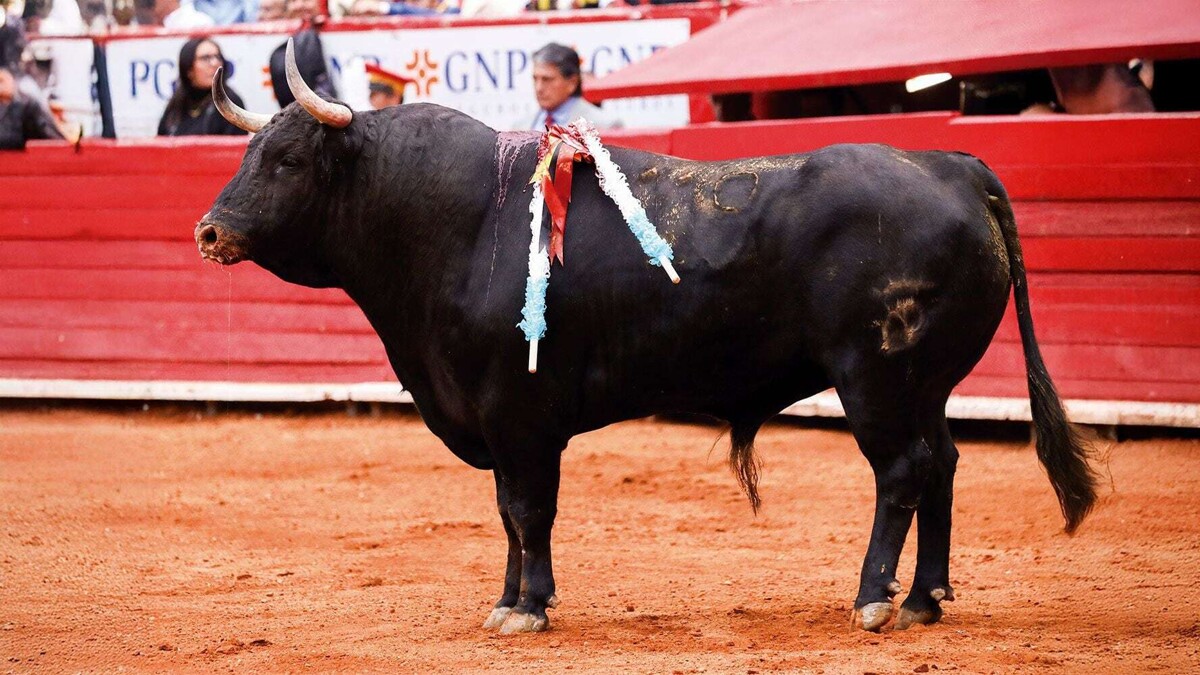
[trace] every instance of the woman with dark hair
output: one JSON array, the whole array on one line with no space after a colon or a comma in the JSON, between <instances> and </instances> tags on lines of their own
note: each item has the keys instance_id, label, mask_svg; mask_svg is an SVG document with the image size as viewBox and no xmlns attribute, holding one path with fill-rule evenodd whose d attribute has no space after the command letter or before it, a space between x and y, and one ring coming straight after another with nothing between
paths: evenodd
<instances>
[{"instance_id":1,"label":"woman with dark hair","mask_svg":"<svg viewBox=\"0 0 1200 675\"><path fill-rule=\"evenodd\" d=\"M532 57L534 90L538 105L538 111L531 119L527 117L517 121L514 127L541 131L552 125L566 125L580 117L587 119L599 128L618 128L623 126L622 120L583 99L581 60L577 52L570 47L551 42L535 52Z\"/></svg>"},{"instance_id":2,"label":"woman with dark hair","mask_svg":"<svg viewBox=\"0 0 1200 675\"><path fill-rule=\"evenodd\" d=\"M210 135L238 135L248 133L225 120L215 108L211 95L211 86L217 70L226 65L218 45L208 37L197 37L189 40L182 47L179 58L179 80L176 88L166 107L158 128L158 136ZM239 106L243 106L243 102L237 94L227 88L230 99Z\"/></svg>"}]
</instances>

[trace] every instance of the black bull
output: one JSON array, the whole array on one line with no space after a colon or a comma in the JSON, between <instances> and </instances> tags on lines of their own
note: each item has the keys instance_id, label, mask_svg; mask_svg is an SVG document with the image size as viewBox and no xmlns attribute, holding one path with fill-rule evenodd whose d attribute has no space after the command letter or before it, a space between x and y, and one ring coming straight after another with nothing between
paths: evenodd
<instances>
[{"instance_id":1,"label":"black bull","mask_svg":"<svg viewBox=\"0 0 1200 675\"><path fill-rule=\"evenodd\" d=\"M524 298L536 137L503 136L462 113L419 103L343 117L343 129L321 123L297 104L278 114L250 143L239 171L195 230L202 255L226 264L251 259L288 282L344 289L366 314L429 428L468 465L494 472L499 511L509 545L503 594L485 625L509 632L548 628L546 609L557 604L551 562L551 529L555 519L561 454L572 436L622 420L679 411L711 415L731 423L731 466L757 509L757 466L751 446L759 426L792 402L834 386L843 404L851 431L876 475L876 511L855 607L858 626L877 631L892 618L898 558L915 514L919 524L916 576L897 619L897 627L938 621L941 601L954 599L948 572L952 486L958 454L943 413L948 396L984 354L1005 310L1011 284L1025 352L1038 455L1059 498L1069 532L1080 524L1094 501L1094 480L1082 448L1069 428L1035 343L1021 253L1009 200L995 175L973 156L939 152L903 152L886 146L833 146L809 154L704 163L618 148L611 151L659 232L672 244L682 283L677 286L647 260L590 168L577 167L565 238L565 265L553 268L538 373L526 372L526 342L517 327Z\"/></svg>"}]
</instances>

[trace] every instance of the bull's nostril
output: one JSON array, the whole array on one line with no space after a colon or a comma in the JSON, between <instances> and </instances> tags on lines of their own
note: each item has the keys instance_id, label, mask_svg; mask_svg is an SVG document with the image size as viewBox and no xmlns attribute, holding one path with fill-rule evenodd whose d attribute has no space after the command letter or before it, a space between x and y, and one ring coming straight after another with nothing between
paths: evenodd
<instances>
[{"instance_id":1,"label":"bull's nostril","mask_svg":"<svg viewBox=\"0 0 1200 675\"><path fill-rule=\"evenodd\" d=\"M244 238L238 231L219 224L201 221L194 232L194 238L202 258L225 265L230 265L249 258L244 249Z\"/></svg>"}]
</instances>

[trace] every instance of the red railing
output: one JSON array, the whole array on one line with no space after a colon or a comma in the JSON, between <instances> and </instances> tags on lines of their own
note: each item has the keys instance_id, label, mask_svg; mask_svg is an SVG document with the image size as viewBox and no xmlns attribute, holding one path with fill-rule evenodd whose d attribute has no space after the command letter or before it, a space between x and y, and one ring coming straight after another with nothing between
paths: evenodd
<instances>
[{"instance_id":1,"label":"red railing","mask_svg":"<svg viewBox=\"0 0 1200 675\"><path fill-rule=\"evenodd\" d=\"M248 264L226 271L199 261L191 236L193 226L240 163L245 140L198 140L137 142L85 141L80 153L62 144L34 143L27 152L4 154L0 173L0 378L313 382L392 381L382 347L357 309L339 291L317 291L291 286ZM963 118L949 113L691 126L683 129L608 134L608 142L700 159L805 151L834 142L883 142L909 149L961 149L981 157L1002 177L1014 199L1028 264L1036 327L1048 364L1063 395L1067 398L1200 403L1200 115L1021 118ZM990 351L957 393L1024 398L1023 358L1011 311Z\"/></svg>"}]
</instances>

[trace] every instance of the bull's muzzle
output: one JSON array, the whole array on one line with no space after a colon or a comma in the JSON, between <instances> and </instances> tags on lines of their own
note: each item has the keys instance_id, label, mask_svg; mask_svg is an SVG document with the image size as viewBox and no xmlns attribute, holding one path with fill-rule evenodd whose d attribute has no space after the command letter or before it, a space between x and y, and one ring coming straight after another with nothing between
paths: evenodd
<instances>
[{"instance_id":1,"label":"bull's muzzle","mask_svg":"<svg viewBox=\"0 0 1200 675\"><path fill-rule=\"evenodd\" d=\"M248 259L246 241L244 236L217 223L201 221L194 230L194 237L201 255L204 259L214 261L224 265L231 265Z\"/></svg>"}]
</instances>

